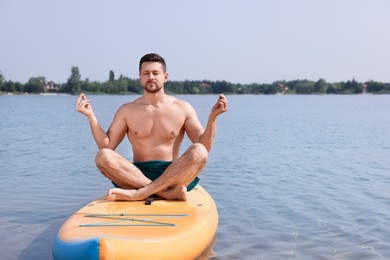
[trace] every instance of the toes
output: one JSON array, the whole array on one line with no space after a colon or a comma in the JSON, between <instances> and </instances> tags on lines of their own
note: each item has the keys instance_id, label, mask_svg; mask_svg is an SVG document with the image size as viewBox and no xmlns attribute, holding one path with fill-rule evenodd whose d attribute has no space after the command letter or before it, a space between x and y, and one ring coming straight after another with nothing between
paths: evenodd
<instances>
[{"instance_id":1,"label":"toes","mask_svg":"<svg viewBox=\"0 0 390 260\"><path fill-rule=\"evenodd\" d=\"M114 195L107 195L107 197L106 197L108 201L115 201L116 200L116 196Z\"/></svg>"}]
</instances>

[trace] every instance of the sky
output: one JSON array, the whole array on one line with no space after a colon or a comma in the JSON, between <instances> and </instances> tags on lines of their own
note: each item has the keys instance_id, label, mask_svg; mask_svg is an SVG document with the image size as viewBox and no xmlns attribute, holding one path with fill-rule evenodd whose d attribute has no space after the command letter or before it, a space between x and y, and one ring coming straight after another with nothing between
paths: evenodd
<instances>
[{"instance_id":1,"label":"sky","mask_svg":"<svg viewBox=\"0 0 390 260\"><path fill-rule=\"evenodd\" d=\"M355 79L360 82L371 80L390 83L390 1L386 0L188 0L151 0L147 1L125 0L0 0L0 71L5 79L25 83L30 77L44 76L48 82L65 83L70 75L72 66L78 67L83 80L105 82L109 77L109 70L113 71L116 78L121 75L137 79L139 59L146 53L158 53L166 59L170 80L198 80L225 81L244 84L259 83L271 83L278 80L306 79L316 81L323 78L328 82L337 82Z\"/></svg>"}]
</instances>

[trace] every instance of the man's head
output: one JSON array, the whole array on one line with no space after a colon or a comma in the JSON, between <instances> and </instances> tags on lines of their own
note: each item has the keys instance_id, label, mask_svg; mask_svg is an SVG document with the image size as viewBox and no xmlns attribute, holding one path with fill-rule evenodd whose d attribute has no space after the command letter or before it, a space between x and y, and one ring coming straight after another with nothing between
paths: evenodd
<instances>
[{"instance_id":1,"label":"man's head","mask_svg":"<svg viewBox=\"0 0 390 260\"><path fill-rule=\"evenodd\" d=\"M146 54L141 58L139 66L139 76L141 85L146 92L152 93L156 93L163 89L164 85L168 79L168 74L166 71L166 66L165 61L160 55L156 54Z\"/></svg>"}]
</instances>

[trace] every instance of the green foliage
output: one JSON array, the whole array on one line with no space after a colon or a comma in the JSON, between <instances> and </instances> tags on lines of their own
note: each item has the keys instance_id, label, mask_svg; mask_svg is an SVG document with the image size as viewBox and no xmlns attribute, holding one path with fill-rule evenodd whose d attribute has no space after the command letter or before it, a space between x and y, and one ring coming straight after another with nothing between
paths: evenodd
<instances>
[{"instance_id":1,"label":"green foliage","mask_svg":"<svg viewBox=\"0 0 390 260\"><path fill-rule=\"evenodd\" d=\"M115 80L115 76L113 71L111 70L110 69L109 76L109 81L112 82Z\"/></svg>"},{"instance_id":2,"label":"green foliage","mask_svg":"<svg viewBox=\"0 0 390 260\"><path fill-rule=\"evenodd\" d=\"M327 82L323 79L321 79L317 81L314 85L314 91L317 93L327 93L328 86Z\"/></svg>"},{"instance_id":3,"label":"green foliage","mask_svg":"<svg viewBox=\"0 0 390 260\"><path fill-rule=\"evenodd\" d=\"M0 86L0 92L15 93L24 93L25 91L25 86L28 84L22 84L18 82L7 81L3 81Z\"/></svg>"},{"instance_id":4,"label":"green foliage","mask_svg":"<svg viewBox=\"0 0 390 260\"><path fill-rule=\"evenodd\" d=\"M25 84L24 89L25 92L30 93L39 93L44 92L44 85L46 81L45 77L41 76L37 77L32 77L29 79L27 84Z\"/></svg>"},{"instance_id":5,"label":"green foliage","mask_svg":"<svg viewBox=\"0 0 390 260\"><path fill-rule=\"evenodd\" d=\"M295 86L297 95L298 94L308 94L313 93L315 88L314 87L314 83L313 81L309 81L305 80L303 81L299 81Z\"/></svg>"},{"instance_id":6,"label":"green foliage","mask_svg":"<svg viewBox=\"0 0 390 260\"><path fill-rule=\"evenodd\" d=\"M366 82L367 92L371 93L380 94L384 93L383 94L387 93L388 95L390 92L390 84L388 84L372 81Z\"/></svg>"},{"instance_id":7,"label":"green foliage","mask_svg":"<svg viewBox=\"0 0 390 260\"><path fill-rule=\"evenodd\" d=\"M363 89L363 85L358 83L354 78L352 81L347 81L345 84L345 93L350 94L355 94L362 93Z\"/></svg>"},{"instance_id":8,"label":"green foliage","mask_svg":"<svg viewBox=\"0 0 390 260\"><path fill-rule=\"evenodd\" d=\"M1 72L0 70L0 91L4 91L3 88L3 84L4 86L5 79L2 73Z\"/></svg>"},{"instance_id":9,"label":"green foliage","mask_svg":"<svg viewBox=\"0 0 390 260\"><path fill-rule=\"evenodd\" d=\"M390 94L390 84L372 81L373 80L363 83L358 83L355 79L345 82L328 83L324 78L317 81L303 80L297 80L288 81L276 81L270 84L261 84L257 83L247 84L235 84L225 81L194 80L176 81L168 81L165 85L165 92L172 94L217 94L221 93L230 94L276 94L280 93L285 94L357 94L361 93ZM133 79L120 75L118 79L115 79L114 71L110 70L108 80L104 82L90 81L88 78L82 81L80 72L77 66L71 67L71 73L66 83L62 84L59 91L63 93L69 93L74 94L82 92L95 93L123 94L127 93L142 94L143 90L138 79ZM6 81L0 71L0 92L20 92L37 93L44 92L45 77L32 77L25 85L18 82Z\"/></svg>"},{"instance_id":10,"label":"green foliage","mask_svg":"<svg viewBox=\"0 0 390 260\"><path fill-rule=\"evenodd\" d=\"M60 91L63 92L68 93L72 93L72 94L80 92L82 83L81 80L81 76L79 70L77 66L73 66L71 69L71 74L66 83L67 84L64 84Z\"/></svg>"}]
</instances>

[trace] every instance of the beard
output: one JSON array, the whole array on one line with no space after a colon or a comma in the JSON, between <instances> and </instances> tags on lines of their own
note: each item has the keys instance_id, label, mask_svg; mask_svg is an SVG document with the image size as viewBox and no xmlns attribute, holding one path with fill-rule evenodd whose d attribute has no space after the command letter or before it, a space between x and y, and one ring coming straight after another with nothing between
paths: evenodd
<instances>
[{"instance_id":1,"label":"beard","mask_svg":"<svg viewBox=\"0 0 390 260\"><path fill-rule=\"evenodd\" d=\"M163 87L155 82L151 83L152 82L147 82L144 87L144 90L148 92L149 93L155 93L159 92L162 88Z\"/></svg>"}]
</instances>

